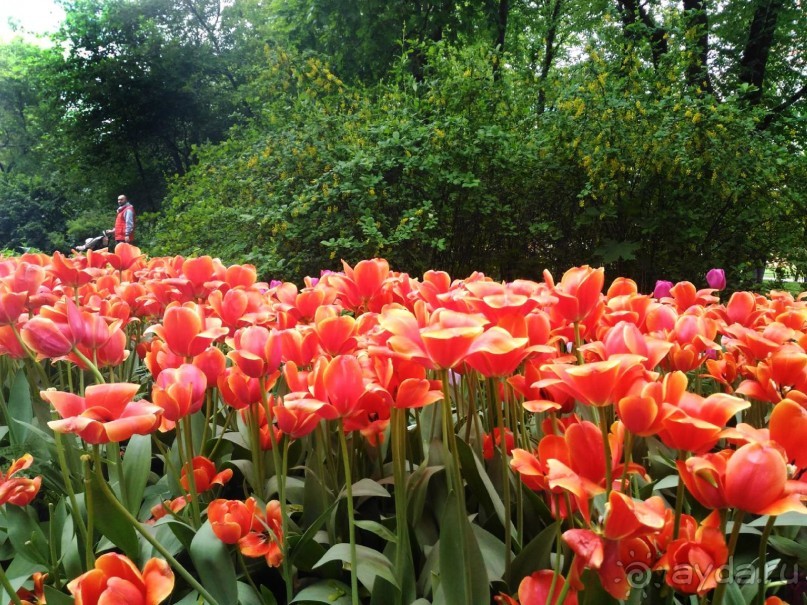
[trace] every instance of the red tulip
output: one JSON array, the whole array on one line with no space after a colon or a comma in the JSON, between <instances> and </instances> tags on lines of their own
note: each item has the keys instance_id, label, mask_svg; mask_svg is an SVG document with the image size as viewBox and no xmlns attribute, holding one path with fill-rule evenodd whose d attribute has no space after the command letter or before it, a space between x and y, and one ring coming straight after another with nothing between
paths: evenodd
<instances>
[{"instance_id":1,"label":"red tulip","mask_svg":"<svg viewBox=\"0 0 807 605\"><path fill-rule=\"evenodd\" d=\"M553 293L559 300L552 308L568 323L581 322L595 318L603 308L602 291L604 283L604 268L594 269L586 265L581 267L569 269L563 276Z\"/></svg>"},{"instance_id":2,"label":"red tulip","mask_svg":"<svg viewBox=\"0 0 807 605\"><path fill-rule=\"evenodd\" d=\"M174 575L167 563L160 559L152 558L146 564L142 572L125 556L115 553L101 555L96 561L94 568L70 582L67 587L75 600L75 605L102 605L122 603L133 605L156 605L167 599L171 595L174 585Z\"/></svg>"},{"instance_id":3,"label":"red tulip","mask_svg":"<svg viewBox=\"0 0 807 605\"><path fill-rule=\"evenodd\" d=\"M483 440L483 457L488 460L492 459L494 455L494 448L498 451L500 448L501 440L499 428L494 428L491 434L485 434ZM507 456L511 454L515 445L515 437L510 429L505 428L505 447Z\"/></svg>"},{"instance_id":4,"label":"red tulip","mask_svg":"<svg viewBox=\"0 0 807 605\"><path fill-rule=\"evenodd\" d=\"M85 397L52 389L40 392L41 397L52 404L62 419L48 422L49 427L56 432L76 434L89 443L95 444L124 441L134 434L149 434L159 427L162 409L144 400L132 401L133 396L138 392L140 385L125 383L112 383L89 386L85 389Z\"/></svg>"}]
</instances>

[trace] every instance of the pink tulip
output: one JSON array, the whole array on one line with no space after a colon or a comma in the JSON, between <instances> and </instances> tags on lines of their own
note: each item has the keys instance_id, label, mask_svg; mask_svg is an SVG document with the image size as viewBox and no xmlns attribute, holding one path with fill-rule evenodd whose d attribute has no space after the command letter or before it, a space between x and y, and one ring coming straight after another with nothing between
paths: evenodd
<instances>
[{"instance_id":1,"label":"pink tulip","mask_svg":"<svg viewBox=\"0 0 807 605\"><path fill-rule=\"evenodd\" d=\"M706 273L706 280L709 287L721 291L726 288L726 280L725 271L720 268L713 268Z\"/></svg>"}]
</instances>

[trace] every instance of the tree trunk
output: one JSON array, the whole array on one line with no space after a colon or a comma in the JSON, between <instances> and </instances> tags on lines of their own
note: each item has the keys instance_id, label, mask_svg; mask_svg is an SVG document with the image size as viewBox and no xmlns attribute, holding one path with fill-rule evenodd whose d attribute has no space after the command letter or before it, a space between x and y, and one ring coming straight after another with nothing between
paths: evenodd
<instances>
[{"instance_id":1,"label":"tree trunk","mask_svg":"<svg viewBox=\"0 0 807 605\"><path fill-rule=\"evenodd\" d=\"M754 86L754 90L749 91L745 96L745 100L752 105L758 105L762 99L767 63L775 32L779 15L784 6L784 0L760 0L755 11L749 30L748 40L746 44L740 64L739 82Z\"/></svg>"},{"instance_id":2,"label":"tree trunk","mask_svg":"<svg viewBox=\"0 0 807 605\"><path fill-rule=\"evenodd\" d=\"M537 105L537 112L539 115L544 113L546 104L546 83L551 66L554 60L556 50L555 43L563 0L553 0L548 22L544 54L542 59L539 80L539 87Z\"/></svg>"},{"instance_id":3,"label":"tree trunk","mask_svg":"<svg viewBox=\"0 0 807 605\"><path fill-rule=\"evenodd\" d=\"M509 12L509 0L499 0L496 24L496 37L495 52L493 66L494 81L500 80L500 65L505 49L506 34Z\"/></svg>"},{"instance_id":4,"label":"tree trunk","mask_svg":"<svg viewBox=\"0 0 807 605\"><path fill-rule=\"evenodd\" d=\"M713 91L708 71L709 32L708 17L703 0L683 0L684 18L688 30L695 29L694 54L687 67L687 81L691 88L699 87L711 94Z\"/></svg>"},{"instance_id":5,"label":"tree trunk","mask_svg":"<svg viewBox=\"0 0 807 605\"><path fill-rule=\"evenodd\" d=\"M629 39L647 38L650 45L653 67L658 68L661 59L668 51L665 29L656 24L651 16L637 0L617 0L618 7L621 15L625 34ZM647 30L644 35L639 34L637 30L641 24Z\"/></svg>"}]
</instances>

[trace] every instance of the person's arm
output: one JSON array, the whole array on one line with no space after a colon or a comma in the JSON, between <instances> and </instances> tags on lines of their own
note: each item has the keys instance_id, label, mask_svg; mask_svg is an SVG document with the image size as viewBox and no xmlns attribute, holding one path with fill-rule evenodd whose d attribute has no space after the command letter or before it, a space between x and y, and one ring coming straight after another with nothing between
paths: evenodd
<instances>
[{"instance_id":1,"label":"person's arm","mask_svg":"<svg viewBox=\"0 0 807 605\"><path fill-rule=\"evenodd\" d=\"M129 208L124 213L125 228L125 232L126 242L130 238L132 233L134 229L134 213L133 209Z\"/></svg>"}]
</instances>

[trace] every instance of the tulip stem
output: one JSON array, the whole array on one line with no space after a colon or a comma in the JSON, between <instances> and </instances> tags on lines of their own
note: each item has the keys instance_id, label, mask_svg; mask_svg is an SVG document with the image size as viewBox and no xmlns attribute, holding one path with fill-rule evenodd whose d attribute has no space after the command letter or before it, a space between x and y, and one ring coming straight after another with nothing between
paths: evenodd
<instances>
[{"instance_id":1,"label":"tulip stem","mask_svg":"<svg viewBox=\"0 0 807 605\"><path fill-rule=\"evenodd\" d=\"M560 593L558 597L553 603L560 605L564 603L571 586L571 579L572 573L571 571L574 567L574 559L576 555L573 557L572 561L568 575L565 580ZM552 603L552 601L548 601L548 603Z\"/></svg>"},{"instance_id":2,"label":"tulip stem","mask_svg":"<svg viewBox=\"0 0 807 605\"><path fill-rule=\"evenodd\" d=\"M621 486L620 491L624 494L627 488L630 464L632 463L633 435L628 429L625 429L624 455L625 459L621 480Z\"/></svg>"},{"instance_id":3,"label":"tulip stem","mask_svg":"<svg viewBox=\"0 0 807 605\"><path fill-rule=\"evenodd\" d=\"M90 465L90 455L84 455L81 457L83 470L85 490L85 503L88 520L87 534L85 544L85 556L86 566L88 570L94 567L95 563L94 550L94 501L91 488L92 475ZM94 444L93 448L96 464L100 464L99 446Z\"/></svg>"},{"instance_id":4,"label":"tulip stem","mask_svg":"<svg viewBox=\"0 0 807 605\"><path fill-rule=\"evenodd\" d=\"M735 510L732 531L728 547L728 561L731 562L735 551L738 540L744 514L743 510ZM723 600L727 584L727 582L720 582L715 590L712 602L712 605L722 605Z\"/></svg>"},{"instance_id":5,"label":"tulip stem","mask_svg":"<svg viewBox=\"0 0 807 605\"><path fill-rule=\"evenodd\" d=\"M111 453L111 458L114 463L113 467L115 471L116 478L118 482L121 499L126 504L128 500L124 478L124 474L120 449L120 446L118 442L110 442L107 446L108 453Z\"/></svg>"},{"instance_id":6,"label":"tulip stem","mask_svg":"<svg viewBox=\"0 0 807 605\"><path fill-rule=\"evenodd\" d=\"M255 492L260 500L264 499L265 480L263 460L263 452L261 448L260 437L259 412L256 403L249 407L248 423L251 437L253 461L256 485L254 486Z\"/></svg>"},{"instance_id":7,"label":"tulip stem","mask_svg":"<svg viewBox=\"0 0 807 605\"><path fill-rule=\"evenodd\" d=\"M101 468L100 456L95 451L95 472L99 487L112 505L135 529L163 557L191 587L197 591L204 601L212 605L220 605L210 594L160 543L128 510L117 498L108 485L104 478Z\"/></svg>"},{"instance_id":8,"label":"tulip stem","mask_svg":"<svg viewBox=\"0 0 807 605\"><path fill-rule=\"evenodd\" d=\"M511 506L510 480L507 450L507 441L505 433L505 428L504 415L502 410L502 406L507 404L501 400L499 391L494 384L494 390L496 398L495 402L498 428L499 448L501 460L501 468L503 487L504 522L505 540L505 577L509 577L512 557ZM495 438L492 443L495 447Z\"/></svg>"},{"instance_id":9,"label":"tulip stem","mask_svg":"<svg viewBox=\"0 0 807 605\"><path fill-rule=\"evenodd\" d=\"M87 539L87 528L83 518L80 513L74 487L70 476L64 449L64 444L62 434L58 432L53 432L56 447L57 457L62 477L70 504L71 515L75 525L78 530L79 536L82 542L86 543Z\"/></svg>"},{"instance_id":10,"label":"tulip stem","mask_svg":"<svg viewBox=\"0 0 807 605\"><path fill-rule=\"evenodd\" d=\"M685 496L685 485L679 474L678 483L676 490L676 495L674 521L673 532L673 540L678 539L680 528L681 518L683 511L683 507ZM685 462L686 458L686 452L682 450L678 450L678 461Z\"/></svg>"},{"instance_id":11,"label":"tulip stem","mask_svg":"<svg viewBox=\"0 0 807 605\"><path fill-rule=\"evenodd\" d=\"M6 575L5 571L0 564L0 583L14 605L23 605L22 601L13 588L11 584Z\"/></svg>"},{"instance_id":12,"label":"tulip stem","mask_svg":"<svg viewBox=\"0 0 807 605\"><path fill-rule=\"evenodd\" d=\"M80 351L74 345L72 351L82 362L86 364L94 376L97 384L104 384L106 382L98 368L95 364Z\"/></svg>"},{"instance_id":13,"label":"tulip stem","mask_svg":"<svg viewBox=\"0 0 807 605\"><path fill-rule=\"evenodd\" d=\"M583 345L579 322L575 321L573 324L574 342L574 347L577 365L583 365L584 361L582 352L579 348Z\"/></svg>"},{"instance_id":14,"label":"tulip stem","mask_svg":"<svg viewBox=\"0 0 807 605\"><path fill-rule=\"evenodd\" d=\"M406 486L407 481L406 472L406 409L392 407L391 412L391 443L393 462L396 523L396 535L397 535L395 564L396 568L396 579L399 583L401 589L397 595L397 602L404 605L406 580L405 576L410 566L408 560L411 556L410 549L408 523Z\"/></svg>"},{"instance_id":15,"label":"tulip stem","mask_svg":"<svg viewBox=\"0 0 807 605\"><path fill-rule=\"evenodd\" d=\"M355 526L350 462L348 454L347 442L345 436L343 419L338 419L338 427L340 444L343 461L345 477L345 484L348 514L350 553L351 585L351 597L352 605L359 605L358 583L357 572L357 553L355 535Z\"/></svg>"},{"instance_id":16,"label":"tulip stem","mask_svg":"<svg viewBox=\"0 0 807 605\"><path fill-rule=\"evenodd\" d=\"M757 605L763 605L765 600L766 582L766 568L767 544L775 523L776 516L770 515L763 531L760 543L758 563L759 583L759 587L756 599Z\"/></svg>"},{"instance_id":17,"label":"tulip stem","mask_svg":"<svg viewBox=\"0 0 807 605\"><path fill-rule=\"evenodd\" d=\"M270 440L279 500L281 511L281 531L283 538L280 545L283 559L281 565L286 591L286 601L290 603L293 596L293 572L288 560L287 522L286 481L290 440L289 436L284 436L282 462L278 450L278 444L274 428L274 415L268 401L265 386L262 380L262 404L264 408Z\"/></svg>"},{"instance_id":18,"label":"tulip stem","mask_svg":"<svg viewBox=\"0 0 807 605\"><path fill-rule=\"evenodd\" d=\"M192 430L190 416L186 416L177 423L177 438L179 441L178 445L181 450L182 446L182 437L184 433L184 438L186 454L186 474L191 500L191 507L195 528L201 527L201 517L199 503L199 498L196 486L195 476L193 464L193 445ZM180 433L180 422L183 426L183 429Z\"/></svg>"},{"instance_id":19,"label":"tulip stem","mask_svg":"<svg viewBox=\"0 0 807 605\"><path fill-rule=\"evenodd\" d=\"M607 412L606 408L601 407L596 409L603 440L605 476L606 501L609 498L612 487L612 470L611 450L609 438L609 429L607 417Z\"/></svg>"}]
</instances>

